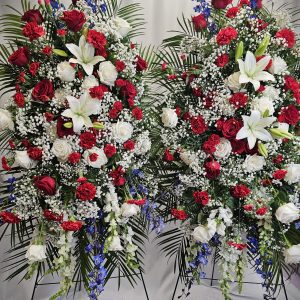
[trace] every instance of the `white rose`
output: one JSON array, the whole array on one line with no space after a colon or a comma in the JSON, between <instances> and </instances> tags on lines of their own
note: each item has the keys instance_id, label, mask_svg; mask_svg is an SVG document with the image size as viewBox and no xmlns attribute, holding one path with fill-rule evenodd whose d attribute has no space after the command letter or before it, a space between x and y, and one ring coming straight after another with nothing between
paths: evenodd
<instances>
[{"instance_id":1,"label":"white rose","mask_svg":"<svg viewBox=\"0 0 300 300\"><path fill-rule=\"evenodd\" d=\"M46 246L44 245L37 245L31 244L33 245L30 245L27 251L25 256L26 258L27 259L32 262L36 262L41 261L47 258L46 253Z\"/></svg>"},{"instance_id":2,"label":"white rose","mask_svg":"<svg viewBox=\"0 0 300 300\"><path fill-rule=\"evenodd\" d=\"M287 69L287 64L283 58L277 56L272 59L272 64L269 70L270 73L279 75L286 71Z\"/></svg>"},{"instance_id":3,"label":"white rose","mask_svg":"<svg viewBox=\"0 0 300 300\"><path fill-rule=\"evenodd\" d=\"M23 151L15 151L15 160L14 164L15 164L18 166L28 169L34 168L38 163L38 161L34 160L31 159L28 155L27 151L25 150Z\"/></svg>"},{"instance_id":4,"label":"white rose","mask_svg":"<svg viewBox=\"0 0 300 300\"><path fill-rule=\"evenodd\" d=\"M300 244L296 245L294 245L284 251L285 261L286 263L291 264L296 264L300 263Z\"/></svg>"},{"instance_id":5,"label":"white rose","mask_svg":"<svg viewBox=\"0 0 300 300\"><path fill-rule=\"evenodd\" d=\"M290 184L296 183L300 181L300 164L289 164L286 169L287 173L285 177L285 181L289 183Z\"/></svg>"},{"instance_id":6,"label":"white rose","mask_svg":"<svg viewBox=\"0 0 300 300\"><path fill-rule=\"evenodd\" d=\"M104 149L96 148L98 147L94 147L90 149L88 149L83 153L83 157L87 165L88 165L94 168L100 168L108 162L108 160L103 150ZM96 154L94 155L96 159L97 160L91 160L90 157L92 154Z\"/></svg>"},{"instance_id":7,"label":"white rose","mask_svg":"<svg viewBox=\"0 0 300 300\"><path fill-rule=\"evenodd\" d=\"M195 240L199 242L205 243L209 242L216 232L217 228L217 225L215 220L212 220L208 219L208 223L206 226L200 225L194 229L192 235L194 239Z\"/></svg>"},{"instance_id":8,"label":"white rose","mask_svg":"<svg viewBox=\"0 0 300 300\"><path fill-rule=\"evenodd\" d=\"M266 163L265 158L256 154L252 155L247 155L247 156L243 164L244 169L248 172L255 172L263 169L263 168Z\"/></svg>"},{"instance_id":9,"label":"white rose","mask_svg":"<svg viewBox=\"0 0 300 300\"><path fill-rule=\"evenodd\" d=\"M94 75L90 75L90 76L85 77L85 79L84 79L82 84L82 88L86 90L90 90L89 89L99 85L99 81L98 80Z\"/></svg>"},{"instance_id":10,"label":"white rose","mask_svg":"<svg viewBox=\"0 0 300 300\"><path fill-rule=\"evenodd\" d=\"M121 246L121 241L119 236L114 236L109 246L109 249L107 250L112 251L122 251L123 249L122 244Z\"/></svg>"},{"instance_id":11,"label":"white rose","mask_svg":"<svg viewBox=\"0 0 300 300\"><path fill-rule=\"evenodd\" d=\"M252 110L256 110L260 111L263 116L266 111L270 112L269 113L268 116L272 116L273 115L275 111L273 103L271 99L267 97L263 97L259 98L257 97L253 100L252 105Z\"/></svg>"},{"instance_id":12,"label":"white rose","mask_svg":"<svg viewBox=\"0 0 300 300\"><path fill-rule=\"evenodd\" d=\"M68 157L72 152L72 148L70 144L64 139L56 139L53 144L51 151L58 159L61 162L66 162L68 158Z\"/></svg>"},{"instance_id":13,"label":"white rose","mask_svg":"<svg viewBox=\"0 0 300 300\"><path fill-rule=\"evenodd\" d=\"M125 37L127 35L131 28L130 24L125 20L119 17L114 17L112 20L114 24L115 25L117 30L121 37Z\"/></svg>"},{"instance_id":14,"label":"white rose","mask_svg":"<svg viewBox=\"0 0 300 300\"><path fill-rule=\"evenodd\" d=\"M288 203L279 207L276 211L275 215L276 217L281 223L288 224L300 218L300 211L296 206L294 203Z\"/></svg>"},{"instance_id":15,"label":"white rose","mask_svg":"<svg viewBox=\"0 0 300 300\"><path fill-rule=\"evenodd\" d=\"M232 147L230 141L225 138L221 138L220 141L220 142L216 147L216 151L214 152L214 156L219 159L226 158L229 156L232 150Z\"/></svg>"},{"instance_id":16,"label":"white rose","mask_svg":"<svg viewBox=\"0 0 300 300\"><path fill-rule=\"evenodd\" d=\"M106 62L102 62L99 67L98 73L101 83L105 84L109 86L114 86L116 80L118 76L118 73L116 67L109 61L104 61Z\"/></svg>"},{"instance_id":17,"label":"white rose","mask_svg":"<svg viewBox=\"0 0 300 300\"><path fill-rule=\"evenodd\" d=\"M234 73L227 78L227 84L230 89L235 92L239 91L241 87L241 84L239 82L239 78L241 73L240 72L236 72Z\"/></svg>"},{"instance_id":18,"label":"white rose","mask_svg":"<svg viewBox=\"0 0 300 300\"><path fill-rule=\"evenodd\" d=\"M140 207L134 204L123 203L121 207L121 215L126 218L128 218L137 215L140 211Z\"/></svg>"},{"instance_id":19,"label":"white rose","mask_svg":"<svg viewBox=\"0 0 300 300\"><path fill-rule=\"evenodd\" d=\"M275 100L279 99L280 94L280 90L277 89L272 86L266 86L265 89L262 94L263 94L263 96L267 97L271 100Z\"/></svg>"},{"instance_id":20,"label":"white rose","mask_svg":"<svg viewBox=\"0 0 300 300\"><path fill-rule=\"evenodd\" d=\"M63 81L70 82L74 81L75 77L76 71L70 64L69 62L65 61L60 63L57 66L57 73L59 78Z\"/></svg>"},{"instance_id":21,"label":"white rose","mask_svg":"<svg viewBox=\"0 0 300 300\"><path fill-rule=\"evenodd\" d=\"M196 154L189 151L184 151L180 153L180 158L186 165L190 165L195 162L198 161L197 155Z\"/></svg>"},{"instance_id":22,"label":"white rose","mask_svg":"<svg viewBox=\"0 0 300 300\"><path fill-rule=\"evenodd\" d=\"M151 141L148 136L142 135L138 138L138 139L136 144L134 150L137 155L142 155L147 153L151 148Z\"/></svg>"},{"instance_id":23,"label":"white rose","mask_svg":"<svg viewBox=\"0 0 300 300\"><path fill-rule=\"evenodd\" d=\"M12 118L12 116L10 112L4 109L1 109L0 107L0 131L2 131L6 129L14 130L14 124Z\"/></svg>"},{"instance_id":24,"label":"white rose","mask_svg":"<svg viewBox=\"0 0 300 300\"><path fill-rule=\"evenodd\" d=\"M120 142L124 142L131 138L131 137L133 133L133 127L130 123L121 121L116 122L118 123L113 124L112 130L112 134L116 141Z\"/></svg>"},{"instance_id":25,"label":"white rose","mask_svg":"<svg viewBox=\"0 0 300 300\"><path fill-rule=\"evenodd\" d=\"M176 126L178 122L178 117L174 109L167 108L163 108L162 111L161 118L163 123L165 127L173 128L176 127Z\"/></svg>"}]
</instances>

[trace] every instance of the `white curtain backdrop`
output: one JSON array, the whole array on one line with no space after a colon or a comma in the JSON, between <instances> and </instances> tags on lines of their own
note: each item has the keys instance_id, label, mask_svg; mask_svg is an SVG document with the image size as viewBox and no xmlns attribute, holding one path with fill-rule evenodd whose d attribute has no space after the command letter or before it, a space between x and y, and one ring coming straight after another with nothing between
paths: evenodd
<instances>
[{"instance_id":1,"label":"white curtain backdrop","mask_svg":"<svg viewBox=\"0 0 300 300\"><path fill-rule=\"evenodd\" d=\"M193 14L193 4L196 3L189 0L123 0L124 4L138 1L142 3L147 24L146 28L145 35L136 40L145 44L150 44L159 45L164 38L170 36L169 30L174 30L178 29L176 18L182 16L182 13L188 16ZM161 253L153 240L156 236L152 234L146 244L145 273L144 277L150 300L171 300L177 277L173 270L173 259L169 260L165 258L163 253ZM112 279L106 287L105 292L101 295L100 299L105 300L147 300L141 281L134 289L125 281L122 281L120 290L118 292L118 283L116 279ZM18 278L8 282L3 279L8 275L0 271L0 300L30 300L34 281L22 281L20 284ZM205 280L202 286L194 286L191 291L191 295L186 299L193 300L221 300L222 296L215 280L211 286L211 281ZM233 300L244 299L252 300L263 299L263 291L260 285L246 284L242 295L238 295L237 288L233 286ZM289 300L299 300L300 278L294 277L286 285L289 297ZM35 295L34 300L41 300L48 299L51 294L55 291L55 286L51 285L38 288ZM20 0L0 0L0 15L8 11L5 5L10 5L16 8L20 8ZM261 282L261 279L249 269L245 277L245 281ZM291 6L300 8L300 0L275 0L276 5L286 2ZM0 244L1 261L7 256L2 254L8 250L9 237L7 237L7 242ZM83 293L79 293L75 296L77 300L86 300L89 298ZM181 293L183 287L180 283L175 300ZM275 299L280 300L285 300L283 292ZM210 276L212 271L210 266L207 267L207 275Z\"/></svg>"}]
</instances>

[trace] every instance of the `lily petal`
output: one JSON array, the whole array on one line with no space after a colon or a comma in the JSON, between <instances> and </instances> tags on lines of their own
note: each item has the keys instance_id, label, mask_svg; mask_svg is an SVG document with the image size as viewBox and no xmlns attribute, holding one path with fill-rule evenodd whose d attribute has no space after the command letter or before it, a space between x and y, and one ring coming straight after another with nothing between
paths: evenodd
<instances>
[{"instance_id":1,"label":"lily petal","mask_svg":"<svg viewBox=\"0 0 300 300\"><path fill-rule=\"evenodd\" d=\"M260 60L256 63L256 66L255 73L258 73L264 70L268 65L270 61L271 57L270 56L266 56Z\"/></svg>"},{"instance_id":2,"label":"lily petal","mask_svg":"<svg viewBox=\"0 0 300 300\"><path fill-rule=\"evenodd\" d=\"M260 72L255 75L255 80L262 81L275 81L275 77L271 74L265 71L262 71Z\"/></svg>"},{"instance_id":3,"label":"lily petal","mask_svg":"<svg viewBox=\"0 0 300 300\"><path fill-rule=\"evenodd\" d=\"M236 139L239 140L246 138L248 136L249 132L245 127L242 127L239 131L236 136Z\"/></svg>"}]
</instances>

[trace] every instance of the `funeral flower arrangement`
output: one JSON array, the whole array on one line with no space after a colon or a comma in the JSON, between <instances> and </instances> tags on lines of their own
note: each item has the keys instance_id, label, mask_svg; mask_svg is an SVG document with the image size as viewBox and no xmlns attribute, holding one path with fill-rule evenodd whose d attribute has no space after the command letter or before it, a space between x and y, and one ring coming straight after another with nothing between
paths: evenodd
<instances>
[{"instance_id":1,"label":"funeral flower arrangement","mask_svg":"<svg viewBox=\"0 0 300 300\"><path fill-rule=\"evenodd\" d=\"M139 34L139 28L143 23L140 18L139 7L136 3L120 9L117 1L103 1L83 0L73 1L68 9L58 1L39 1L39 8L31 8L27 1L22 1L24 11L22 15L8 15L3 17L1 26L4 34L13 35L9 41L9 47L1 46L1 70L2 92L15 92L8 101L6 109L0 109L1 144L3 149L1 174L7 179L2 191L0 219L2 223L11 223L20 238L19 242L13 245L17 250L21 244L29 247L26 253L27 265L15 272L22 272L28 265L26 277L31 277L37 269L44 270L44 261L48 263L51 271L60 273L61 287L53 299L67 293L74 279L83 281L91 299L96 299L114 269L119 267L120 273L130 278L133 268L139 267L139 257L134 254L141 243L146 220L151 218L150 211L153 204L148 201L151 177L147 182L142 169L147 160L151 144L148 131L143 120L142 98L145 92L143 76L147 69L147 63L139 54L139 50L129 41L131 37ZM135 218L143 211L144 217Z\"/></svg>"},{"instance_id":2,"label":"funeral flower arrangement","mask_svg":"<svg viewBox=\"0 0 300 300\"><path fill-rule=\"evenodd\" d=\"M192 275L192 282L206 276L204 267L212 250L216 249L222 271L221 287L225 298L230 299L228 282L238 280L241 289L243 278L243 273L248 261L262 277L266 287L281 280L280 271L284 264L296 264L300 262L299 184L300 178L298 125L300 97L299 82L299 62L300 52L288 13L281 10L268 11L260 1L241 0L237 3L227 0L213 1L197 0L194 17L180 21L182 31L164 42L165 49L159 54L163 64L156 70L155 79L168 92L160 107L161 141L164 150L158 152L163 163L162 169L169 170L161 184L166 188L164 204L167 208L164 213L182 221L179 229L163 233L161 243L168 254L177 254L179 265L183 276Z\"/></svg>"}]
</instances>

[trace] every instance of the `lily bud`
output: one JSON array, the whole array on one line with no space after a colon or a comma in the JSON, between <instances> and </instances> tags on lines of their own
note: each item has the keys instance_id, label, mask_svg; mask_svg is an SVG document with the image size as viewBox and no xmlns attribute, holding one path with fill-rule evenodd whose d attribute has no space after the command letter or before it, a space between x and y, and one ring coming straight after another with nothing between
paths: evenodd
<instances>
[{"instance_id":1,"label":"lily bud","mask_svg":"<svg viewBox=\"0 0 300 300\"><path fill-rule=\"evenodd\" d=\"M94 122L93 124L93 128L98 129L96 130L101 130L105 128L104 124L100 122Z\"/></svg>"},{"instance_id":2,"label":"lily bud","mask_svg":"<svg viewBox=\"0 0 300 300\"><path fill-rule=\"evenodd\" d=\"M57 55L60 56L64 57L68 57L68 55L64 50L58 49L53 49L52 52Z\"/></svg>"},{"instance_id":3,"label":"lily bud","mask_svg":"<svg viewBox=\"0 0 300 300\"><path fill-rule=\"evenodd\" d=\"M256 57L261 56L264 54L269 44L270 40L270 35L266 35L263 40L258 47L255 53L255 55Z\"/></svg>"},{"instance_id":4,"label":"lily bud","mask_svg":"<svg viewBox=\"0 0 300 300\"><path fill-rule=\"evenodd\" d=\"M244 44L242 40L240 43L239 41L238 47L237 45L235 56L235 60L238 61L238 59L241 59L243 55L244 49Z\"/></svg>"},{"instance_id":5,"label":"lily bud","mask_svg":"<svg viewBox=\"0 0 300 300\"><path fill-rule=\"evenodd\" d=\"M293 138L293 134L292 134L285 130L278 128L271 128L270 130L270 134L271 133L273 137L280 139L285 139L283 138L291 139Z\"/></svg>"},{"instance_id":6,"label":"lily bud","mask_svg":"<svg viewBox=\"0 0 300 300\"><path fill-rule=\"evenodd\" d=\"M266 158L268 157L268 152L264 144L260 142L258 144L258 150L261 155Z\"/></svg>"},{"instance_id":7,"label":"lily bud","mask_svg":"<svg viewBox=\"0 0 300 300\"><path fill-rule=\"evenodd\" d=\"M73 127L73 123L71 122L67 122L63 124L64 127L68 129L72 128Z\"/></svg>"},{"instance_id":8,"label":"lily bud","mask_svg":"<svg viewBox=\"0 0 300 300\"><path fill-rule=\"evenodd\" d=\"M86 27L85 26L82 30L82 36L83 34L86 38L87 37L89 29Z\"/></svg>"}]
</instances>

